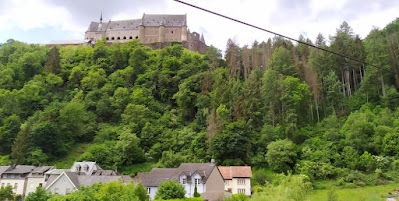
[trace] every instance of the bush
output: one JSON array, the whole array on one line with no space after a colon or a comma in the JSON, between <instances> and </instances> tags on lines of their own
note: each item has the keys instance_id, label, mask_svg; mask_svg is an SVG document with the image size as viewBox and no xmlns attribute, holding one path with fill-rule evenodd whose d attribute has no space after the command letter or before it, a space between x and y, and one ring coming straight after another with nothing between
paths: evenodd
<instances>
[{"instance_id":1,"label":"bush","mask_svg":"<svg viewBox=\"0 0 399 201\"><path fill-rule=\"evenodd\" d=\"M291 141L287 139L283 140L280 140L273 142L270 143L267 147L268 150L266 156L267 162L269 163L270 167L276 171L285 172L285 173L289 171L295 165L295 161L297 157L296 145Z\"/></svg>"},{"instance_id":2,"label":"bush","mask_svg":"<svg viewBox=\"0 0 399 201\"><path fill-rule=\"evenodd\" d=\"M27 201L46 201L52 197L52 195L50 193L46 192L44 188L40 187L37 187L35 192L30 193L26 196L24 200Z\"/></svg>"},{"instance_id":3,"label":"bush","mask_svg":"<svg viewBox=\"0 0 399 201\"><path fill-rule=\"evenodd\" d=\"M155 198L157 200L161 199L162 200L176 199L180 199L185 197L186 192L183 186L173 180L169 180L169 181L162 182L158 188Z\"/></svg>"}]
</instances>

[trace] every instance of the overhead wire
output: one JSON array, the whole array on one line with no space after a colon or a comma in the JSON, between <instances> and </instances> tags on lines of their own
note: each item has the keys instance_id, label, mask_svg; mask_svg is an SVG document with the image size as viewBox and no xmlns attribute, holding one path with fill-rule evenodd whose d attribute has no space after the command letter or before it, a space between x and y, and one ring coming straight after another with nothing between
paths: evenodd
<instances>
[{"instance_id":1,"label":"overhead wire","mask_svg":"<svg viewBox=\"0 0 399 201\"><path fill-rule=\"evenodd\" d=\"M366 62L360 60L347 55L336 52L308 43L277 33L246 22L215 12L195 5L179 0L173 0L173 1L192 7L212 14L232 21L254 28L262 31L267 32L280 37L283 38L314 48L326 52L354 61L355 61L364 65L367 65L378 69L387 71L392 72L391 70Z\"/></svg>"}]
</instances>

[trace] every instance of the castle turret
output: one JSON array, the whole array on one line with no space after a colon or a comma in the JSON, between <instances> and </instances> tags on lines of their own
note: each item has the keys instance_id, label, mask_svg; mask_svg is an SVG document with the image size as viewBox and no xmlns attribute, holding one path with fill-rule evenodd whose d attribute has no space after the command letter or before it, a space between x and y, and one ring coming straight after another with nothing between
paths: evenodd
<instances>
[{"instance_id":1,"label":"castle turret","mask_svg":"<svg viewBox=\"0 0 399 201\"><path fill-rule=\"evenodd\" d=\"M163 21L162 20L159 28L159 41L157 42L165 42L165 25Z\"/></svg>"},{"instance_id":2,"label":"castle turret","mask_svg":"<svg viewBox=\"0 0 399 201\"><path fill-rule=\"evenodd\" d=\"M201 36L200 41L201 39L201 42L205 44L205 42L204 37L202 32Z\"/></svg>"},{"instance_id":3,"label":"castle turret","mask_svg":"<svg viewBox=\"0 0 399 201\"><path fill-rule=\"evenodd\" d=\"M143 22L144 21L141 21L139 27L139 33L138 37L141 41L142 42L144 43L145 41L145 28Z\"/></svg>"},{"instance_id":4,"label":"castle turret","mask_svg":"<svg viewBox=\"0 0 399 201\"><path fill-rule=\"evenodd\" d=\"M187 38L188 33L186 20L185 19L183 26L182 25L181 38L182 43L183 41L187 41L188 36Z\"/></svg>"}]
</instances>

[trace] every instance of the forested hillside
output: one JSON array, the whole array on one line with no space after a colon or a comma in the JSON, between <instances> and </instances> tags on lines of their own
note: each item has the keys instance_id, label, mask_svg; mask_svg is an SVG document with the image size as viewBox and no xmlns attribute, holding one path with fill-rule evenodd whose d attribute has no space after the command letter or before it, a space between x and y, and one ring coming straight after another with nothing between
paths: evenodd
<instances>
[{"instance_id":1,"label":"forested hillside","mask_svg":"<svg viewBox=\"0 0 399 201\"><path fill-rule=\"evenodd\" d=\"M337 30L336 34L327 39L320 34L314 42L301 36L301 40L380 66L387 70L382 70L275 37L264 42L257 42L241 47L229 39L224 60L220 51L211 46L205 55L188 51L178 44L157 51L142 45L138 40L106 47L104 40L93 47L61 47L55 48L18 42L11 39L0 46L0 157L0 164L46 164L66 156L78 142L91 144L77 159L96 161L104 168L122 168L145 162L157 163L159 167L176 167L182 162L208 162L213 157L219 165L249 165L262 168L270 168L277 172L303 173L316 180L344 178L345 182L362 182L356 174L372 173L377 169L385 173L391 170L399 170L399 73L399 18L383 29L373 29L365 39L359 38L345 21ZM394 176L386 175L388 180Z\"/></svg>"}]
</instances>

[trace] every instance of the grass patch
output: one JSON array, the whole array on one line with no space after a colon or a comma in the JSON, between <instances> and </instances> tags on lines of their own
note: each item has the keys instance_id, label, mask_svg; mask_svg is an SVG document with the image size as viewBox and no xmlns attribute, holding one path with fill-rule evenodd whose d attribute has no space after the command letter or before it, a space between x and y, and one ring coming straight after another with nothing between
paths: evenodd
<instances>
[{"instance_id":1,"label":"grass patch","mask_svg":"<svg viewBox=\"0 0 399 201\"><path fill-rule=\"evenodd\" d=\"M391 185L374 186L354 188L355 189L336 189L335 193L336 193L338 200L339 201L385 201L389 193L394 191L394 190L399 188L399 184L389 184ZM324 189L326 190L314 190L309 196L307 200L312 201L326 201L328 200L327 196L329 189Z\"/></svg>"},{"instance_id":2,"label":"grass patch","mask_svg":"<svg viewBox=\"0 0 399 201\"><path fill-rule=\"evenodd\" d=\"M83 154L85 150L91 146L91 144L89 143L77 143L71 147L70 151L67 156L58 159L47 163L50 165L56 165L57 169L70 169L73 164L79 158L81 154Z\"/></svg>"},{"instance_id":3,"label":"grass patch","mask_svg":"<svg viewBox=\"0 0 399 201\"><path fill-rule=\"evenodd\" d=\"M156 163L149 162L145 162L145 163L136 164L128 166L120 167L119 172L120 170L123 174L132 176L133 177L139 172L150 172L152 168L154 168L156 165Z\"/></svg>"}]
</instances>

